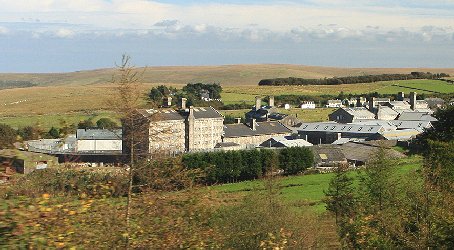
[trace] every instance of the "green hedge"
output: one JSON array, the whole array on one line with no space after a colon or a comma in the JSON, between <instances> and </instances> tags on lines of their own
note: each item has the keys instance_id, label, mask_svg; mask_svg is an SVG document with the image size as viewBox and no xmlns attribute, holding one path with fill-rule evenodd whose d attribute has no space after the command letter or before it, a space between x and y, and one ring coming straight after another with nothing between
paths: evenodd
<instances>
[{"instance_id":1,"label":"green hedge","mask_svg":"<svg viewBox=\"0 0 454 250\"><path fill-rule=\"evenodd\" d=\"M223 151L186 154L183 157L183 165L189 169L201 169L205 174L205 184L236 182L260 178L274 169L282 169L286 175L292 175L303 171L313 165L313 156L312 151L307 148L301 147L293 147L277 150L266 149L256 150Z\"/></svg>"}]
</instances>

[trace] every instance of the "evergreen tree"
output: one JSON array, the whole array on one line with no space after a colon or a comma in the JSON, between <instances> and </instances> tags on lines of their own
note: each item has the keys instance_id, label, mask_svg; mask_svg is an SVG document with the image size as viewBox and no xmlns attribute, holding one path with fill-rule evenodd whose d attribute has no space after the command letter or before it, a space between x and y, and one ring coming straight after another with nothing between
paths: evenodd
<instances>
[{"instance_id":1,"label":"evergreen tree","mask_svg":"<svg viewBox=\"0 0 454 250\"><path fill-rule=\"evenodd\" d=\"M16 136L17 134L15 130L8 125L4 124L0 124L0 149L9 148L11 148L16 140Z\"/></svg>"},{"instance_id":2,"label":"evergreen tree","mask_svg":"<svg viewBox=\"0 0 454 250\"><path fill-rule=\"evenodd\" d=\"M344 165L340 165L336 167L335 174L330 181L328 189L324 192L326 197L325 201L327 210L335 214L336 220L337 225L344 219L350 217L354 213L356 206L355 190L353 186L353 178L348 175L347 169Z\"/></svg>"}]
</instances>

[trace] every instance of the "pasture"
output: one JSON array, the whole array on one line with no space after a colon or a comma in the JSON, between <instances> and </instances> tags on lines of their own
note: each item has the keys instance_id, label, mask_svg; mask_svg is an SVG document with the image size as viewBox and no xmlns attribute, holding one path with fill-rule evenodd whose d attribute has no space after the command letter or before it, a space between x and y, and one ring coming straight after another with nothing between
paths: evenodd
<instances>
[{"instance_id":1,"label":"pasture","mask_svg":"<svg viewBox=\"0 0 454 250\"><path fill-rule=\"evenodd\" d=\"M324 174L318 174L284 177L279 179L280 185L280 196L290 205L298 209L309 209L316 212L321 213L325 211L325 205L323 201L325 197L324 190L327 190L330 181L334 174L332 173L328 173ZM236 195L246 195L256 192L260 192L264 190L263 184L263 180L258 180L254 181L248 181L244 182L227 184L209 187L209 189L213 189L228 196L229 194ZM403 179L402 176L409 174L422 166L422 158L419 156L411 156L411 157L400 159L396 165L395 173L394 177L396 180ZM355 180L355 185L359 185L359 180L360 171L353 171L349 173Z\"/></svg>"}]
</instances>

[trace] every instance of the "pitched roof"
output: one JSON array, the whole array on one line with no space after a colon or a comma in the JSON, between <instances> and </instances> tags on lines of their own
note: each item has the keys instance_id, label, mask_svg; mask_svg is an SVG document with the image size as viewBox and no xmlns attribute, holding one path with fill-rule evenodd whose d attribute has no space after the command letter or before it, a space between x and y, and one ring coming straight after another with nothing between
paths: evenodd
<instances>
[{"instance_id":1,"label":"pitched roof","mask_svg":"<svg viewBox=\"0 0 454 250\"><path fill-rule=\"evenodd\" d=\"M378 119L382 119L388 117L392 117L390 118L395 119L399 114L398 112L387 106L379 106L379 108L377 110L377 117Z\"/></svg>"},{"instance_id":2,"label":"pitched roof","mask_svg":"<svg viewBox=\"0 0 454 250\"><path fill-rule=\"evenodd\" d=\"M156 114L156 120L184 120L188 117L189 113L189 108L183 111L179 111L172 109L162 109L158 110L152 109L142 109L137 111L141 114L147 118L151 117L151 116ZM217 110L210 106L211 107L194 107L193 112L195 119L214 118L223 118L222 114L220 114Z\"/></svg>"},{"instance_id":3,"label":"pitched roof","mask_svg":"<svg viewBox=\"0 0 454 250\"><path fill-rule=\"evenodd\" d=\"M413 138L417 135L421 133L415 129L403 129L399 130L391 131L386 131L382 133L382 136L387 140L400 140L405 141Z\"/></svg>"},{"instance_id":4,"label":"pitched roof","mask_svg":"<svg viewBox=\"0 0 454 250\"><path fill-rule=\"evenodd\" d=\"M150 118L154 115L156 115L154 118L157 120L163 121L172 120L183 120L186 118L185 117L175 110L171 109L163 109L159 110L151 109L142 109L137 111L144 116L146 118Z\"/></svg>"},{"instance_id":5,"label":"pitched roof","mask_svg":"<svg viewBox=\"0 0 454 250\"><path fill-rule=\"evenodd\" d=\"M239 137L259 135L263 135L282 134L291 133L291 131L279 122L256 122L256 130L253 130L248 126L244 124L228 124L224 125L224 137L228 138L233 137Z\"/></svg>"},{"instance_id":6,"label":"pitched roof","mask_svg":"<svg viewBox=\"0 0 454 250\"><path fill-rule=\"evenodd\" d=\"M389 121L397 127L397 129L415 129L422 132L425 128L428 128L432 126L430 121L415 121L397 120L392 120L394 121Z\"/></svg>"},{"instance_id":7,"label":"pitched roof","mask_svg":"<svg viewBox=\"0 0 454 250\"><path fill-rule=\"evenodd\" d=\"M341 149L339 146L329 145L316 145L318 146L313 146L312 148L314 155L315 161L318 165L323 163L327 164L335 162L342 162L346 161L346 158Z\"/></svg>"},{"instance_id":8,"label":"pitched roof","mask_svg":"<svg viewBox=\"0 0 454 250\"><path fill-rule=\"evenodd\" d=\"M380 125L372 125L357 123L353 123L341 124L333 122L318 122L314 123L304 123L296 130L301 131L305 131L320 132L324 131L328 132L339 133L345 132L346 133L370 133L372 134L377 133L383 130L383 127Z\"/></svg>"},{"instance_id":9,"label":"pitched roof","mask_svg":"<svg viewBox=\"0 0 454 250\"><path fill-rule=\"evenodd\" d=\"M374 119L375 117L375 115L367 109L363 107L355 107L353 108L341 108L344 110L348 113L355 117L357 119Z\"/></svg>"},{"instance_id":10,"label":"pitched roof","mask_svg":"<svg viewBox=\"0 0 454 250\"><path fill-rule=\"evenodd\" d=\"M348 160L355 160L365 162L371 159L375 153L375 152L378 148L377 146L369 145L365 143L359 142L349 142L343 145L342 145L341 149L343 153ZM391 149L385 149L387 154L391 157L396 158L401 158L405 157L405 155L395 150Z\"/></svg>"},{"instance_id":11,"label":"pitched roof","mask_svg":"<svg viewBox=\"0 0 454 250\"><path fill-rule=\"evenodd\" d=\"M405 101L390 101L385 104L386 105L392 107L394 109L409 109L411 107L409 103Z\"/></svg>"},{"instance_id":12,"label":"pitched roof","mask_svg":"<svg viewBox=\"0 0 454 250\"><path fill-rule=\"evenodd\" d=\"M261 145L265 147L269 146L274 147L299 147L312 146L313 144L306 141L307 140L301 139L294 139L290 137L292 136L275 136L277 137L273 137L265 142L261 144Z\"/></svg>"},{"instance_id":13,"label":"pitched roof","mask_svg":"<svg viewBox=\"0 0 454 250\"><path fill-rule=\"evenodd\" d=\"M434 117L432 117L429 113L425 112L404 112L400 114L400 115L397 119L397 120L416 121L436 121L438 120Z\"/></svg>"}]
</instances>

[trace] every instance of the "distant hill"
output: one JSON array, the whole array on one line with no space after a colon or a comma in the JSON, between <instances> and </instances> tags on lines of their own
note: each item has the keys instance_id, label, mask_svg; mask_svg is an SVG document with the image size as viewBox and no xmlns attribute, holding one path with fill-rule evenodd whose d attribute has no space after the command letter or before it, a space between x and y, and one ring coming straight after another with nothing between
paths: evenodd
<instances>
[{"instance_id":1,"label":"distant hill","mask_svg":"<svg viewBox=\"0 0 454 250\"><path fill-rule=\"evenodd\" d=\"M225 86L236 85L256 85L261 79L274 78L298 77L305 78L316 78L314 79L347 76L354 76L368 74L407 74L413 71L432 72L436 73L443 72L454 76L454 68L344 68L313 66L278 64L255 64L253 65L234 65L212 66L167 66L157 67L137 68L139 70L145 70L144 77L144 82L149 83L182 84L200 82L215 82L220 83ZM32 84L40 86L71 85L84 85L101 84L109 82L116 69L112 68L63 73L0 73L0 81L26 81Z\"/></svg>"}]
</instances>

